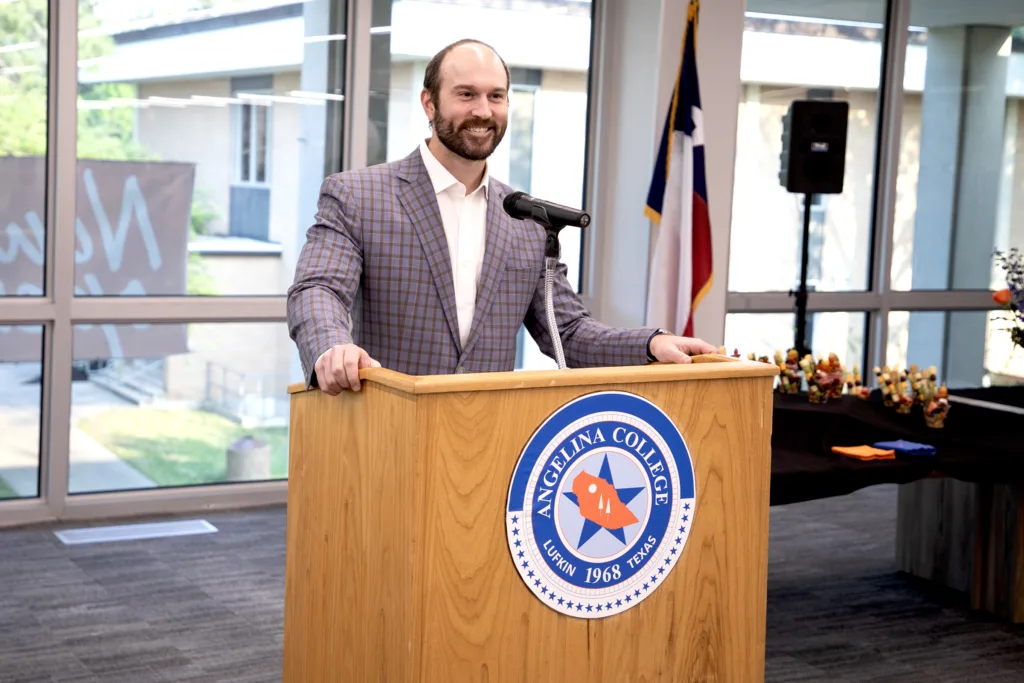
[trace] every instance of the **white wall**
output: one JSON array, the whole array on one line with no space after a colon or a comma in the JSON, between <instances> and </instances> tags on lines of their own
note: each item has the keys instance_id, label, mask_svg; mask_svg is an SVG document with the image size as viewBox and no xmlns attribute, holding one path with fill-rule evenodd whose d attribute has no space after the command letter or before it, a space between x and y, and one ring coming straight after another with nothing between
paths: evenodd
<instances>
[{"instance_id":1,"label":"white wall","mask_svg":"<svg viewBox=\"0 0 1024 683\"><path fill-rule=\"evenodd\" d=\"M658 83L660 2L613 2L601 5L604 16L595 38L603 48L591 68L595 69L597 120L591 139L595 141L588 205L593 220L586 233L583 290L584 298L593 316L609 325L642 326L648 264L649 223L643 214L659 116L656 112Z\"/></svg>"},{"instance_id":2,"label":"white wall","mask_svg":"<svg viewBox=\"0 0 1024 683\"><path fill-rule=\"evenodd\" d=\"M392 62L388 106L387 149L387 159L391 161L401 159L414 150L421 140L430 136L430 132L420 100L426 61L418 61Z\"/></svg>"},{"instance_id":3,"label":"white wall","mask_svg":"<svg viewBox=\"0 0 1024 683\"><path fill-rule=\"evenodd\" d=\"M292 282L297 255L295 233L303 233L309 226L298 223L296 209L299 203L300 161L300 126L301 106L285 104L270 107L272 121L270 129L272 136L270 143L270 212L269 239L282 245L282 261L284 266L279 277L273 284L277 293L284 292ZM300 77L298 72L275 74L273 85L274 95L283 95L300 88ZM309 207L307 212L312 217L315 208Z\"/></svg>"},{"instance_id":4,"label":"white wall","mask_svg":"<svg viewBox=\"0 0 1024 683\"><path fill-rule=\"evenodd\" d=\"M178 107L150 106L136 110L136 134L139 143L161 160L196 163L195 189L216 208L219 215L211 228L218 233L226 233L228 229L228 211L230 187L234 171L232 112L231 107L196 106ZM146 83L139 86L138 96L141 101L151 97L190 98L194 95L217 97L230 97L230 79L221 79Z\"/></svg>"}]
</instances>

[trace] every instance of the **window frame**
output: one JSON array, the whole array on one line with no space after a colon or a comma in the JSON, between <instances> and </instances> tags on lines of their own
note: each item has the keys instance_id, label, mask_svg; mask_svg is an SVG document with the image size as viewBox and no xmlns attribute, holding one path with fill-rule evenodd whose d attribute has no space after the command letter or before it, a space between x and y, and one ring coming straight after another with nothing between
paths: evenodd
<instances>
[{"instance_id":1,"label":"window frame","mask_svg":"<svg viewBox=\"0 0 1024 683\"><path fill-rule=\"evenodd\" d=\"M0 323L43 326L42 386L38 498L0 501L0 527L33 523L189 512L284 504L288 496L288 480L102 493L68 494L74 329L81 324L184 323L286 323L286 295L202 297L75 297L75 238L77 168L79 0L49 0L48 12L47 97L48 146L46 164L46 215L47 237L43 298L6 297L0 300ZM329 92L344 92L344 106L329 103L323 142L323 176L364 165L367 146L370 53L371 31L372 0L323 0L329 7L315 9L323 13L332 39L305 45L308 50L327 50ZM235 106L230 183L244 185L239 167L241 107ZM272 184L273 115L267 120L266 179L260 186ZM587 178L592 160L593 108L588 104ZM591 39L591 72L603 34L595 29ZM231 96L254 91L250 86L232 89ZM596 15L602 0L593 0L592 17Z\"/></svg>"},{"instance_id":2,"label":"window frame","mask_svg":"<svg viewBox=\"0 0 1024 683\"><path fill-rule=\"evenodd\" d=\"M992 308L991 292L986 290L930 291L893 291L890 282L903 104L903 82L910 24L911 0L887 0L883 39L873 175L872 214L870 220L868 289L864 291L834 292L809 292L807 302L807 315L828 312L866 312L864 358L846 360L849 366L856 362L863 368L886 365L889 311L986 311ZM795 300L788 292L742 292L729 290L726 297L726 315L741 313L795 313Z\"/></svg>"}]
</instances>

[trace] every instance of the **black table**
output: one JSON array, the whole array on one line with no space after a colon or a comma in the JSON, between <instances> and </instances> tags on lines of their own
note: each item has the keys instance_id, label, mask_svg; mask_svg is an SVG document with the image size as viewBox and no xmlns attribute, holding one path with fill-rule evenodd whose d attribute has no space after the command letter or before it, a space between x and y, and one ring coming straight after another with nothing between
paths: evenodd
<instances>
[{"instance_id":1,"label":"black table","mask_svg":"<svg viewBox=\"0 0 1024 683\"><path fill-rule=\"evenodd\" d=\"M929 428L924 422L920 406L915 406L911 414L903 415L884 405L879 392L875 391L867 401L846 395L823 404L811 404L804 395L775 394L773 418L771 504L776 505L847 494L861 488L882 483L906 483L933 476L945 476L976 483L1003 483L1024 482L1024 416L979 406L954 402L943 429ZM863 461L830 452L833 446L857 446L902 439L936 446L936 454L932 456L897 456L896 460ZM954 390L952 395L1024 409L1024 387L995 387L986 389Z\"/></svg>"},{"instance_id":2,"label":"black table","mask_svg":"<svg viewBox=\"0 0 1024 683\"><path fill-rule=\"evenodd\" d=\"M925 425L920 405L906 416L884 405L877 390L867 401L847 396L822 404L810 404L805 396L775 395L773 416L771 504L776 505L847 494L858 489L880 483L899 483L900 487L897 512L896 561L901 571L967 594L972 606L1015 623L1024 623L1024 414L1024 386L951 391L951 398L967 399L969 403L953 401L943 429L932 429ZM830 452L833 446L857 446L898 439L930 444L937 449L933 456L899 456L895 460L863 461ZM1019 409L1015 412L994 408L991 404Z\"/></svg>"}]
</instances>

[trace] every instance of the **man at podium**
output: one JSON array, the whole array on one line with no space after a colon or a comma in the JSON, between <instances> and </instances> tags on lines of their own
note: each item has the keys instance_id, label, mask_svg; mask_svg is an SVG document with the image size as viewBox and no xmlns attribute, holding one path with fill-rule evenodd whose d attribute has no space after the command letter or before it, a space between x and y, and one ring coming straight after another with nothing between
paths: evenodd
<instances>
[{"instance_id":1,"label":"man at podium","mask_svg":"<svg viewBox=\"0 0 1024 683\"><path fill-rule=\"evenodd\" d=\"M512 188L489 176L487 161L507 130L510 77L506 63L490 46L473 40L461 40L440 50L427 65L420 99L433 134L402 160L328 176L322 184L316 216L299 257L287 307L290 335L298 347L307 383L333 395L347 389L359 390L358 369L381 366L410 375L503 371L514 369L517 330L524 324L544 353L554 357L545 304L545 230L532 220L515 220L501 208ZM593 320L566 278L566 267L559 262L554 278L552 310L568 367L642 365L652 361L688 363L692 354L715 353L718 349L698 339L677 336L657 328L614 328Z\"/></svg>"}]
</instances>

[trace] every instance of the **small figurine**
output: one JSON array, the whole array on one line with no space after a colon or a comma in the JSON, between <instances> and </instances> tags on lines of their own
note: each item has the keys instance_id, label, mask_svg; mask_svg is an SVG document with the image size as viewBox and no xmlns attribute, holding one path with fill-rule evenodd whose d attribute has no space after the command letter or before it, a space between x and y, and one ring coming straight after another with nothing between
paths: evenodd
<instances>
[{"instance_id":1,"label":"small figurine","mask_svg":"<svg viewBox=\"0 0 1024 683\"><path fill-rule=\"evenodd\" d=\"M886 407L893 407L896 405L898 392L895 384L892 378L892 372L888 365L880 369L876 368L876 373L883 398L883 402Z\"/></svg>"},{"instance_id":2,"label":"small figurine","mask_svg":"<svg viewBox=\"0 0 1024 683\"><path fill-rule=\"evenodd\" d=\"M829 381L829 392L830 398L837 398L841 397L843 390L843 367L839 360L838 355L830 352L828 361L829 369L828 373Z\"/></svg>"},{"instance_id":3,"label":"small figurine","mask_svg":"<svg viewBox=\"0 0 1024 683\"><path fill-rule=\"evenodd\" d=\"M880 382L883 397L883 401L886 406L895 408L897 413L909 415L914 403L913 397L907 394L907 372L901 368L885 366L881 369Z\"/></svg>"},{"instance_id":4,"label":"small figurine","mask_svg":"<svg viewBox=\"0 0 1024 683\"><path fill-rule=\"evenodd\" d=\"M863 400L869 399L871 394L871 388L863 386L859 366L855 364L853 367L853 389L850 393Z\"/></svg>"},{"instance_id":5,"label":"small figurine","mask_svg":"<svg viewBox=\"0 0 1024 683\"><path fill-rule=\"evenodd\" d=\"M911 411L914 404L914 400L912 396L901 392L895 399L896 412L900 414L909 414Z\"/></svg>"},{"instance_id":6,"label":"small figurine","mask_svg":"<svg viewBox=\"0 0 1024 683\"><path fill-rule=\"evenodd\" d=\"M779 389L781 393L792 394L799 394L802 384L802 376L798 360L798 356L795 349L790 349L784 357L781 350L776 350L774 357L775 363L780 369Z\"/></svg>"},{"instance_id":7,"label":"small figurine","mask_svg":"<svg viewBox=\"0 0 1024 683\"><path fill-rule=\"evenodd\" d=\"M950 406L947 387L943 384L937 391L932 400L925 406L924 415L926 425L931 428L943 428L945 420L948 414Z\"/></svg>"},{"instance_id":8,"label":"small figurine","mask_svg":"<svg viewBox=\"0 0 1024 683\"><path fill-rule=\"evenodd\" d=\"M825 403L829 399L832 380L830 363L822 356L816 363L812 355L808 354L800 362L800 366L804 373L808 388L808 399L814 403Z\"/></svg>"}]
</instances>

